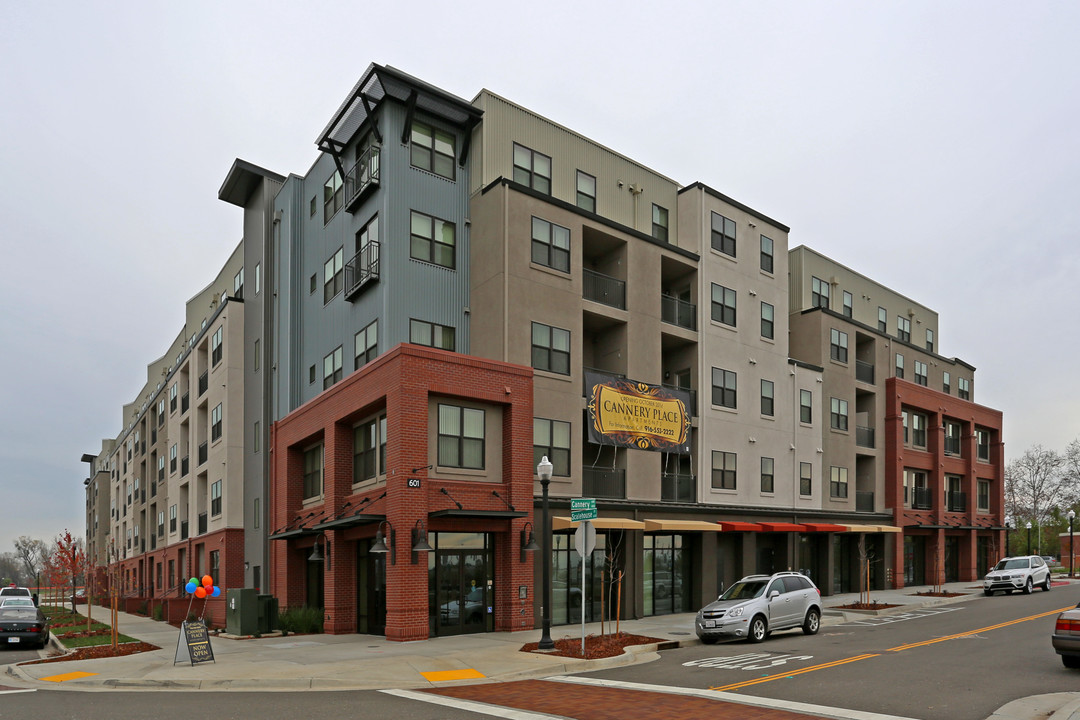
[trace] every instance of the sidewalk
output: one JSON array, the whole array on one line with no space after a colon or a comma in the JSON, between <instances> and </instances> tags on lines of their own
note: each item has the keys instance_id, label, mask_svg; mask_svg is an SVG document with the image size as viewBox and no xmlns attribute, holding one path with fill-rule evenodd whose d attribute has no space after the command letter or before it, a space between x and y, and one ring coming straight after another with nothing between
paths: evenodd
<instances>
[{"instance_id":1,"label":"sidewalk","mask_svg":"<svg viewBox=\"0 0 1080 720\"><path fill-rule=\"evenodd\" d=\"M0 684L22 687L85 691L106 690L260 690L265 691L415 689L483 681L505 681L561 675L650 661L656 658L657 645L641 646L619 657L588 661L519 651L522 645L538 640L540 630L488 633L435 638L410 643L390 642L376 635L306 635L252 639L210 638L216 662L192 665L186 660L174 663L180 629L148 618L120 613L118 627L123 633L160 647L157 651L116 658L0 667ZM1055 720L1080 720L1080 693L1058 693L1013 701L996 712L993 720L1027 720L1052 714ZM621 621L621 631L664 640L660 648L699 644L693 629L694 613ZM873 591L870 598L875 602L900 606L877 614L891 614L921 607L967 601L981 593L978 582L946 583L945 590L966 594L952 598L918 596L926 587ZM858 601L858 594L843 594L824 597L823 628L867 615L863 613L830 609ZM552 638L580 637L581 625L552 627ZM600 623L588 623L585 628L586 634L598 634ZM64 677L74 673L86 674L79 677Z\"/></svg>"}]
</instances>

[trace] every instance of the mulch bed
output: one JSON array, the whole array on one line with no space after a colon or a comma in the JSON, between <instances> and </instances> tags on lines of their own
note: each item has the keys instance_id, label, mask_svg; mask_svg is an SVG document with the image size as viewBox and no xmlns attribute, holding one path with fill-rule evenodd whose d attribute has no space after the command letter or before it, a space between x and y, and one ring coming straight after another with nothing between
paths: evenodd
<instances>
[{"instance_id":1,"label":"mulch bed","mask_svg":"<svg viewBox=\"0 0 1080 720\"><path fill-rule=\"evenodd\" d=\"M73 661L123 656L161 649L157 646L142 642L119 644L115 651L111 645L105 645L92 647L78 648L67 654L50 658L22 663L19 665L26 665Z\"/></svg>"},{"instance_id":2,"label":"mulch bed","mask_svg":"<svg viewBox=\"0 0 1080 720\"><path fill-rule=\"evenodd\" d=\"M56 637L66 639L81 638L96 637L106 635L111 635L112 629L106 628L102 629L87 631L71 631L58 633L54 632L53 633Z\"/></svg>"},{"instance_id":3,"label":"mulch bed","mask_svg":"<svg viewBox=\"0 0 1080 720\"><path fill-rule=\"evenodd\" d=\"M598 635L587 635L585 639L585 652L584 659L596 659L617 656L623 654L625 648L629 646L651 644L665 642L660 639L620 632L616 634ZM538 642L525 644L520 650L524 652L537 652L541 654L575 658L582 658L582 642L580 636L575 638L569 637L554 640L555 650L538 652Z\"/></svg>"}]
</instances>

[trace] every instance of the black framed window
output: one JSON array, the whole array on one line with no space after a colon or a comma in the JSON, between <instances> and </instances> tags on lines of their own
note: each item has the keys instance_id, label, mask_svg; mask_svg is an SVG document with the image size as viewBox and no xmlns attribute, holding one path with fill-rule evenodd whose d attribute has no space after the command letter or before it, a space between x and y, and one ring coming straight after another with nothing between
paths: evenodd
<instances>
[{"instance_id":1,"label":"black framed window","mask_svg":"<svg viewBox=\"0 0 1080 720\"><path fill-rule=\"evenodd\" d=\"M761 414L770 417L774 415L774 384L772 381L761 379Z\"/></svg>"},{"instance_id":2,"label":"black framed window","mask_svg":"<svg viewBox=\"0 0 1080 720\"><path fill-rule=\"evenodd\" d=\"M760 269L769 273L774 273L774 245L773 240L764 235L760 235Z\"/></svg>"},{"instance_id":3,"label":"black framed window","mask_svg":"<svg viewBox=\"0 0 1080 720\"><path fill-rule=\"evenodd\" d=\"M905 342L910 342L911 323L910 318L906 318L902 316L897 316L897 331L896 338Z\"/></svg>"},{"instance_id":4,"label":"black framed window","mask_svg":"<svg viewBox=\"0 0 1080 720\"><path fill-rule=\"evenodd\" d=\"M320 444L305 451L303 463L303 498L308 499L320 496L323 491L323 445Z\"/></svg>"},{"instance_id":5,"label":"black framed window","mask_svg":"<svg viewBox=\"0 0 1080 720\"><path fill-rule=\"evenodd\" d=\"M951 376L948 371L944 371L943 374L942 386L942 390L945 394L949 394L951 391Z\"/></svg>"},{"instance_id":6,"label":"black framed window","mask_svg":"<svg viewBox=\"0 0 1080 720\"><path fill-rule=\"evenodd\" d=\"M848 430L848 404L847 400L833 397L830 404L830 424L831 428L844 431Z\"/></svg>"},{"instance_id":7,"label":"black framed window","mask_svg":"<svg viewBox=\"0 0 1080 720\"><path fill-rule=\"evenodd\" d=\"M844 467L831 466L830 489L830 497L840 499L848 497L848 469Z\"/></svg>"},{"instance_id":8,"label":"black framed window","mask_svg":"<svg viewBox=\"0 0 1080 720\"><path fill-rule=\"evenodd\" d=\"M848 363L848 333L835 329L831 329L830 334L830 351L831 359L839 362Z\"/></svg>"},{"instance_id":9,"label":"black framed window","mask_svg":"<svg viewBox=\"0 0 1080 720\"><path fill-rule=\"evenodd\" d=\"M532 326L531 354L532 368L566 375L570 375L570 331L534 322Z\"/></svg>"},{"instance_id":10,"label":"black framed window","mask_svg":"<svg viewBox=\"0 0 1080 720\"><path fill-rule=\"evenodd\" d=\"M990 433L982 429L976 429L976 441L977 459L984 462L989 462L990 458L989 446L990 440Z\"/></svg>"},{"instance_id":11,"label":"black framed window","mask_svg":"<svg viewBox=\"0 0 1080 720\"><path fill-rule=\"evenodd\" d=\"M344 265L343 256L343 247L337 250L332 257L324 263L324 304L329 303L332 298L342 291L343 285L343 269Z\"/></svg>"},{"instance_id":12,"label":"black framed window","mask_svg":"<svg viewBox=\"0 0 1080 720\"><path fill-rule=\"evenodd\" d=\"M989 512L990 508L990 481L981 479L977 481L977 511Z\"/></svg>"},{"instance_id":13,"label":"black framed window","mask_svg":"<svg viewBox=\"0 0 1080 720\"><path fill-rule=\"evenodd\" d=\"M800 391L800 422L803 423L810 424L813 422L812 407L812 392L804 389Z\"/></svg>"},{"instance_id":14,"label":"black framed window","mask_svg":"<svg viewBox=\"0 0 1080 720\"><path fill-rule=\"evenodd\" d=\"M760 457L760 491L763 493L774 493L774 476L775 478L774 458L768 457Z\"/></svg>"},{"instance_id":15,"label":"black framed window","mask_svg":"<svg viewBox=\"0 0 1080 720\"><path fill-rule=\"evenodd\" d=\"M177 530L177 506L178 505L174 504L169 507L169 532L174 534Z\"/></svg>"},{"instance_id":16,"label":"black framed window","mask_svg":"<svg viewBox=\"0 0 1080 720\"><path fill-rule=\"evenodd\" d=\"M902 354L896 353L896 364L895 375L897 378L904 379L905 364L905 360Z\"/></svg>"},{"instance_id":17,"label":"black framed window","mask_svg":"<svg viewBox=\"0 0 1080 720\"><path fill-rule=\"evenodd\" d=\"M924 386L928 386L928 368L927 364L918 360L914 360L914 379L915 383Z\"/></svg>"},{"instance_id":18,"label":"black framed window","mask_svg":"<svg viewBox=\"0 0 1080 720\"><path fill-rule=\"evenodd\" d=\"M595 213L596 211L596 178L578 169L576 179L576 203L579 208Z\"/></svg>"},{"instance_id":19,"label":"black framed window","mask_svg":"<svg viewBox=\"0 0 1080 720\"><path fill-rule=\"evenodd\" d=\"M219 326L212 335L211 340L211 358L212 366L216 366L223 359L223 327Z\"/></svg>"},{"instance_id":20,"label":"black framed window","mask_svg":"<svg viewBox=\"0 0 1080 720\"><path fill-rule=\"evenodd\" d=\"M323 384L324 390L330 387L342 379L343 373L343 357L342 346L339 346L335 349L324 358L324 367L323 371L324 377Z\"/></svg>"},{"instance_id":21,"label":"black framed window","mask_svg":"<svg viewBox=\"0 0 1080 720\"><path fill-rule=\"evenodd\" d=\"M713 367L712 372L712 404L718 406L734 409L737 408L737 376L736 372Z\"/></svg>"},{"instance_id":22,"label":"black framed window","mask_svg":"<svg viewBox=\"0 0 1080 720\"><path fill-rule=\"evenodd\" d=\"M413 167L431 172L447 179L454 180L455 176L454 159L456 155L455 145L456 140L454 135L438 129L422 122L414 121L412 125L410 136L410 162Z\"/></svg>"},{"instance_id":23,"label":"black framed window","mask_svg":"<svg viewBox=\"0 0 1080 720\"><path fill-rule=\"evenodd\" d=\"M551 195L552 162L551 157L535 151L525 146L514 143L513 148L513 177L514 181L527 186L541 193Z\"/></svg>"},{"instance_id":24,"label":"black framed window","mask_svg":"<svg viewBox=\"0 0 1080 720\"><path fill-rule=\"evenodd\" d=\"M456 230L455 224L414 210L411 214L411 231L410 256L414 259L432 263L452 269L455 267Z\"/></svg>"},{"instance_id":25,"label":"black framed window","mask_svg":"<svg viewBox=\"0 0 1080 720\"><path fill-rule=\"evenodd\" d=\"M485 410L442 404L438 405L438 466L471 469L484 469L485 441Z\"/></svg>"},{"instance_id":26,"label":"black framed window","mask_svg":"<svg viewBox=\"0 0 1080 720\"><path fill-rule=\"evenodd\" d=\"M374 321L354 335L354 369L358 369L374 359L378 356L377 321Z\"/></svg>"},{"instance_id":27,"label":"black framed window","mask_svg":"<svg viewBox=\"0 0 1080 720\"><path fill-rule=\"evenodd\" d=\"M911 413L909 417L911 425L911 442L914 447L925 448L927 444L927 417L919 413Z\"/></svg>"},{"instance_id":28,"label":"black framed window","mask_svg":"<svg viewBox=\"0 0 1080 720\"><path fill-rule=\"evenodd\" d=\"M966 400L970 400L971 394L971 381L966 378L958 377L957 381L958 393L958 397Z\"/></svg>"},{"instance_id":29,"label":"black framed window","mask_svg":"<svg viewBox=\"0 0 1080 720\"><path fill-rule=\"evenodd\" d=\"M222 422L223 406L220 402L211 412L211 440L215 441L221 438L222 434Z\"/></svg>"},{"instance_id":30,"label":"black framed window","mask_svg":"<svg viewBox=\"0 0 1080 720\"><path fill-rule=\"evenodd\" d=\"M812 307L820 307L828 309L830 306L830 286L828 282L824 281L819 278L812 276L812 286L811 303Z\"/></svg>"},{"instance_id":31,"label":"black framed window","mask_svg":"<svg viewBox=\"0 0 1080 720\"><path fill-rule=\"evenodd\" d=\"M410 343L420 345L453 351L455 350L455 328L429 322L410 319Z\"/></svg>"},{"instance_id":32,"label":"black framed window","mask_svg":"<svg viewBox=\"0 0 1080 720\"><path fill-rule=\"evenodd\" d=\"M737 454L723 451L712 451L712 488L717 489L733 490L737 489Z\"/></svg>"},{"instance_id":33,"label":"black framed window","mask_svg":"<svg viewBox=\"0 0 1080 720\"><path fill-rule=\"evenodd\" d=\"M531 248L531 257L533 262L564 272L570 272L570 229L533 216L531 230L532 241Z\"/></svg>"},{"instance_id":34,"label":"black framed window","mask_svg":"<svg viewBox=\"0 0 1080 720\"><path fill-rule=\"evenodd\" d=\"M774 319L775 311L773 305L765 302L761 302L761 337L768 339L774 339L775 330Z\"/></svg>"},{"instance_id":35,"label":"black framed window","mask_svg":"<svg viewBox=\"0 0 1080 720\"><path fill-rule=\"evenodd\" d=\"M663 242L669 242L669 218L667 209L654 203L652 206L652 236L656 239Z\"/></svg>"},{"instance_id":36,"label":"black framed window","mask_svg":"<svg viewBox=\"0 0 1080 720\"><path fill-rule=\"evenodd\" d=\"M211 484L211 516L217 516L222 514L222 480L218 480Z\"/></svg>"},{"instance_id":37,"label":"black framed window","mask_svg":"<svg viewBox=\"0 0 1080 720\"><path fill-rule=\"evenodd\" d=\"M811 463L804 462L800 462L800 495L804 496L808 496L812 494L812 467Z\"/></svg>"},{"instance_id":38,"label":"black framed window","mask_svg":"<svg viewBox=\"0 0 1080 720\"><path fill-rule=\"evenodd\" d=\"M851 318L853 315L853 297L851 293L847 291L842 291L842 314L846 317Z\"/></svg>"},{"instance_id":39,"label":"black framed window","mask_svg":"<svg viewBox=\"0 0 1080 720\"><path fill-rule=\"evenodd\" d=\"M887 312L885 308L879 306L878 311L878 322L877 327L880 332L887 332Z\"/></svg>"},{"instance_id":40,"label":"black framed window","mask_svg":"<svg viewBox=\"0 0 1080 720\"><path fill-rule=\"evenodd\" d=\"M926 349L930 352L934 352L934 331L928 328L926 331Z\"/></svg>"},{"instance_id":41,"label":"black framed window","mask_svg":"<svg viewBox=\"0 0 1080 720\"><path fill-rule=\"evenodd\" d=\"M735 290L713 283L711 287L711 319L735 328L737 316L736 309L737 296Z\"/></svg>"},{"instance_id":42,"label":"black framed window","mask_svg":"<svg viewBox=\"0 0 1080 720\"><path fill-rule=\"evenodd\" d=\"M360 483L377 477L379 471L378 462L379 440L379 422L378 417L357 425L354 429L353 468L353 484Z\"/></svg>"},{"instance_id":43,"label":"black framed window","mask_svg":"<svg viewBox=\"0 0 1080 720\"><path fill-rule=\"evenodd\" d=\"M340 172L336 171L324 185L324 225L341 209L343 201L343 180Z\"/></svg>"},{"instance_id":44,"label":"black framed window","mask_svg":"<svg viewBox=\"0 0 1080 720\"><path fill-rule=\"evenodd\" d=\"M567 422L542 418L534 418L534 465L538 464L545 455L553 465L553 476L570 477L571 423Z\"/></svg>"},{"instance_id":45,"label":"black framed window","mask_svg":"<svg viewBox=\"0 0 1080 720\"><path fill-rule=\"evenodd\" d=\"M712 211L711 216L711 247L716 250L732 257L736 257L736 225L735 221ZM762 259L764 265L764 241L762 249L763 254ZM771 240L770 242L770 267L771 265ZM763 240L767 239L762 236Z\"/></svg>"},{"instance_id":46,"label":"black framed window","mask_svg":"<svg viewBox=\"0 0 1080 720\"><path fill-rule=\"evenodd\" d=\"M945 421L945 431L944 450L946 455L960 456L962 452L961 435L961 424L951 421Z\"/></svg>"}]
</instances>

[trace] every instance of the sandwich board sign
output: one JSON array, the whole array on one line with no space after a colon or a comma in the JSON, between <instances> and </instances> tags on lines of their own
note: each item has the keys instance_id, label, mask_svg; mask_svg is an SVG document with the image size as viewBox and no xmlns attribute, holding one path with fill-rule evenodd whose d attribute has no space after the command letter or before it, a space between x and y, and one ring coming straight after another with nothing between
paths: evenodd
<instances>
[{"instance_id":1,"label":"sandwich board sign","mask_svg":"<svg viewBox=\"0 0 1080 720\"><path fill-rule=\"evenodd\" d=\"M200 620L183 622L175 656L174 663L190 660L191 665L209 661L216 663L213 653L206 625ZM181 644L181 639L186 650L186 654Z\"/></svg>"}]
</instances>

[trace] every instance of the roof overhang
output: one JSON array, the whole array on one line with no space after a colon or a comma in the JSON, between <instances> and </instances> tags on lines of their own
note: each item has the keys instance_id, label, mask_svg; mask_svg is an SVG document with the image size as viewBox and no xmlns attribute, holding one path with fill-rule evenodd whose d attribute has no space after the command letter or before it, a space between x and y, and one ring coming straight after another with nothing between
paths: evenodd
<instances>
[{"instance_id":1,"label":"roof overhang","mask_svg":"<svg viewBox=\"0 0 1080 720\"><path fill-rule=\"evenodd\" d=\"M298 538L310 535L318 534L319 531L312 528L298 528L291 530L287 530L272 534L267 538L273 540L285 540Z\"/></svg>"},{"instance_id":2,"label":"roof overhang","mask_svg":"<svg viewBox=\"0 0 1080 720\"><path fill-rule=\"evenodd\" d=\"M721 523L693 520L657 519L644 519L645 531L680 531L703 532L718 532L722 531Z\"/></svg>"},{"instance_id":3,"label":"roof overhang","mask_svg":"<svg viewBox=\"0 0 1080 720\"><path fill-rule=\"evenodd\" d=\"M515 519L529 516L527 512L506 510L476 510L451 508L430 512L428 517L433 518L440 518L444 517L459 518L500 519Z\"/></svg>"},{"instance_id":4,"label":"roof overhang","mask_svg":"<svg viewBox=\"0 0 1080 720\"><path fill-rule=\"evenodd\" d=\"M317 531L328 530L341 530L350 528L356 526L376 523L385 520L385 516L380 514L357 514L339 518L314 525L312 529Z\"/></svg>"},{"instance_id":5,"label":"roof overhang","mask_svg":"<svg viewBox=\"0 0 1080 720\"><path fill-rule=\"evenodd\" d=\"M237 158L230 169L218 193L219 199L241 207L245 206L252 193L265 178L280 183L286 182L284 177L248 162Z\"/></svg>"}]
</instances>

